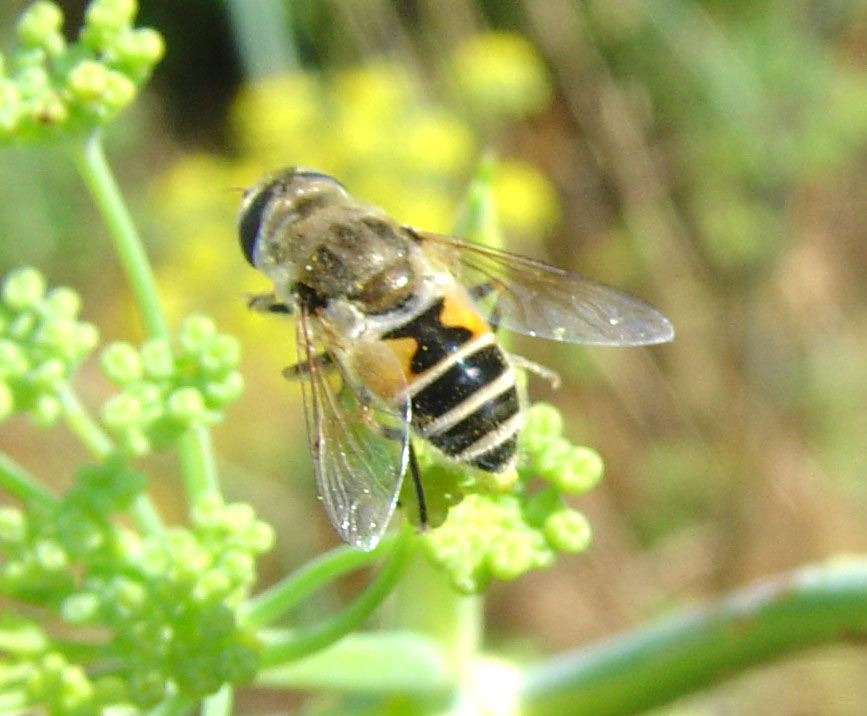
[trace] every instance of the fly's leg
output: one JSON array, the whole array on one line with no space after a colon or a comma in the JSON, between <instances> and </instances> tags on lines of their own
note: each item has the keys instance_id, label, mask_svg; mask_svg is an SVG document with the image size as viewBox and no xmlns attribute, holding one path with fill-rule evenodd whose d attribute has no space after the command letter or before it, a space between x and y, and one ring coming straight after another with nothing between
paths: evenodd
<instances>
[{"instance_id":1,"label":"fly's leg","mask_svg":"<svg viewBox=\"0 0 867 716\"><path fill-rule=\"evenodd\" d=\"M409 470L416 496L418 509L420 529L425 530L428 524L428 516L426 502L418 464L414 448L410 440L409 449Z\"/></svg>"},{"instance_id":2,"label":"fly's leg","mask_svg":"<svg viewBox=\"0 0 867 716\"><path fill-rule=\"evenodd\" d=\"M293 307L280 300L274 292L253 295L248 297L247 304L248 308L254 311L262 313L271 313L289 315L293 314Z\"/></svg>"},{"instance_id":3,"label":"fly's leg","mask_svg":"<svg viewBox=\"0 0 867 716\"><path fill-rule=\"evenodd\" d=\"M551 384L552 388L556 389L560 387L561 381L559 374L554 371L521 356L513 354L509 354L510 361L516 366L531 372L541 377L546 380Z\"/></svg>"},{"instance_id":4,"label":"fly's leg","mask_svg":"<svg viewBox=\"0 0 867 716\"><path fill-rule=\"evenodd\" d=\"M510 354L509 356L513 364L518 367L529 371L547 380L555 389L560 386L561 380L556 372L518 355ZM488 296L499 288L494 281L489 281L470 288L469 293L474 300L478 301ZM499 302L495 302L487 320L495 329L498 327L500 315Z\"/></svg>"},{"instance_id":5,"label":"fly's leg","mask_svg":"<svg viewBox=\"0 0 867 716\"><path fill-rule=\"evenodd\" d=\"M333 360L330 354L324 352L314 356L312 366L307 363L297 363L283 369L281 374L288 380L294 380L307 375L313 370L320 368L329 368L333 367Z\"/></svg>"}]
</instances>

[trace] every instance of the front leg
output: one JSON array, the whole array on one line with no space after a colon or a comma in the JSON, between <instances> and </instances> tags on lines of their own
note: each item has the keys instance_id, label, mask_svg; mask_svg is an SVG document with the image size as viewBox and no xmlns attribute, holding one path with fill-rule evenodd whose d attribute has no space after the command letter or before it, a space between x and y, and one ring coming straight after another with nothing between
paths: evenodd
<instances>
[{"instance_id":1,"label":"front leg","mask_svg":"<svg viewBox=\"0 0 867 716\"><path fill-rule=\"evenodd\" d=\"M282 376L288 380L295 380L302 376L306 376L310 375L312 371L319 369L332 368L334 364L330 354L324 352L318 354L313 357L312 363L297 363L282 370Z\"/></svg>"},{"instance_id":2,"label":"front leg","mask_svg":"<svg viewBox=\"0 0 867 716\"><path fill-rule=\"evenodd\" d=\"M262 313L273 313L287 315L293 314L293 307L279 299L273 291L269 293L250 295L247 300L247 304L248 308L254 311Z\"/></svg>"}]
</instances>

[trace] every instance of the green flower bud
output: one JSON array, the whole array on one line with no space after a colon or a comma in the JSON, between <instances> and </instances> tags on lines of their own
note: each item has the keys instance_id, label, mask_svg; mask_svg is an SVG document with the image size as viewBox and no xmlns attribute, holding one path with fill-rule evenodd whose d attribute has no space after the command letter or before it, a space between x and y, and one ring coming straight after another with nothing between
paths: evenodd
<instances>
[{"instance_id":1,"label":"green flower bud","mask_svg":"<svg viewBox=\"0 0 867 716\"><path fill-rule=\"evenodd\" d=\"M535 566L539 566L540 558L539 545L534 533L528 532L508 531L499 538L486 560L491 574L494 578L511 581Z\"/></svg>"},{"instance_id":2,"label":"green flower bud","mask_svg":"<svg viewBox=\"0 0 867 716\"><path fill-rule=\"evenodd\" d=\"M563 422L561 413L552 405L540 402L532 405L526 412L524 426L521 433L521 437L528 442L543 440L558 437L562 434Z\"/></svg>"},{"instance_id":3,"label":"green flower bud","mask_svg":"<svg viewBox=\"0 0 867 716\"><path fill-rule=\"evenodd\" d=\"M51 358L43 362L30 371L26 377L29 383L35 390L52 393L56 393L66 380L66 366L59 358Z\"/></svg>"},{"instance_id":4,"label":"green flower bud","mask_svg":"<svg viewBox=\"0 0 867 716\"><path fill-rule=\"evenodd\" d=\"M519 476L516 468L511 468L499 473L481 472L479 479L479 487L484 491L499 494L505 494L513 491L517 485L519 480Z\"/></svg>"},{"instance_id":5,"label":"green flower bud","mask_svg":"<svg viewBox=\"0 0 867 716\"><path fill-rule=\"evenodd\" d=\"M131 616L137 614L146 603L149 598L148 593L144 585L131 579L121 578L117 578L112 581L111 588L111 599L114 609L116 609L118 615L127 615Z\"/></svg>"},{"instance_id":6,"label":"green flower bud","mask_svg":"<svg viewBox=\"0 0 867 716\"><path fill-rule=\"evenodd\" d=\"M20 509L9 507L0 507L0 542L8 545L19 544L23 543L27 535L27 523L23 513Z\"/></svg>"},{"instance_id":7,"label":"green flower bud","mask_svg":"<svg viewBox=\"0 0 867 716\"><path fill-rule=\"evenodd\" d=\"M224 335L218 335L202 352L200 358L200 364L205 373L216 374L221 374L235 367L238 363L240 356L240 342L232 336Z\"/></svg>"},{"instance_id":8,"label":"green flower bud","mask_svg":"<svg viewBox=\"0 0 867 716\"><path fill-rule=\"evenodd\" d=\"M201 579L196 584L191 594L192 599L197 603L201 604L212 603L224 598L231 590L233 586L225 570L211 570L202 575Z\"/></svg>"},{"instance_id":9,"label":"green flower bud","mask_svg":"<svg viewBox=\"0 0 867 716\"><path fill-rule=\"evenodd\" d=\"M225 679L234 683L244 683L252 680L260 668L261 654L260 645L256 642L255 634L240 632L232 644L220 652L221 667L221 673L225 674Z\"/></svg>"},{"instance_id":10,"label":"green flower bud","mask_svg":"<svg viewBox=\"0 0 867 716\"><path fill-rule=\"evenodd\" d=\"M44 128L51 127L58 127L64 124L68 120L69 112L66 104L55 90L49 90L42 93L38 100L34 105L32 113L34 118L40 127Z\"/></svg>"},{"instance_id":11,"label":"green flower bud","mask_svg":"<svg viewBox=\"0 0 867 716\"><path fill-rule=\"evenodd\" d=\"M555 474L547 478L563 492L569 494L582 494L597 484L602 476L604 465L601 457L594 449L578 446L571 446L570 454Z\"/></svg>"},{"instance_id":12,"label":"green flower bud","mask_svg":"<svg viewBox=\"0 0 867 716\"><path fill-rule=\"evenodd\" d=\"M141 349L141 358L145 373L147 377L154 380L165 379L172 375L175 369L175 363L171 347L168 341L164 339L152 339L144 343Z\"/></svg>"},{"instance_id":13,"label":"green flower bud","mask_svg":"<svg viewBox=\"0 0 867 716\"><path fill-rule=\"evenodd\" d=\"M83 356L95 348L99 341L99 335L97 327L90 323L77 323L74 342L78 356Z\"/></svg>"},{"instance_id":14,"label":"green flower bud","mask_svg":"<svg viewBox=\"0 0 867 716\"><path fill-rule=\"evenodd\" d=\"M104 104L105 108L112 116L129 105L135 97L136 90L136 86L134 82L120 72L109 70L106 75L106 82L104 91L101 99Z\"/></svg>"},{"instance_id":15,"label":"green flower bud","mask_svg":"<svg viewBox=\"0 0 867 716\"><path fill-rule=\"evenodd\" d=\"M142 382L131 385L124 393L138 400L141 406L141 419L143 423L148 424L160 418L164 415L164 405L163 398L164 392L159 385L149 382Z\"/></svg>"},{"instance_id":16,"label":"green flower bud","mask_svg":"<svg viewBox=\"0 0 867 716\"><path fill-rule=\"evenodd\" d=\"M53 572L59 571L67 566L69 560L66 552L59 543L53 540L44 539L39 541L34 545L33 552L34 556L40 567L46 571Z\"/></svg>"},{"instance_id":17,"label":"green flower bud","mask_svg":"<svg viewBox=\"0 0 867 716\"><path fill-rule=\"evenodd\" d=\"M121 385L141 380L143 373L142 361L134 347L128 343L118 342L110 345L104 350L100 358L100 364L107 377L114 382Z\"/></svg>"},{"instance_id":18,"label":"green flower bud","mask_svg":"<svg viewBox=\"0 0 867 716\"><path fill-rule=\"evenodd\" d=\"M13 393L6 382L0 379L0 421L11 415L15 408L15 402Z\"/></svg>"},{"instance_id":19,"label":"green flower bud","mask_svg":"<svg viewBox=\"0 0 867 716\"><path fill-rule=\"evenodd\" d=\"M135 670L129 675L127 682L129 698L134 704L143 709L151 708L164 699L167 689L166 679L156 668L152 670Z\"/></svg>"},{"instance_id":20,"label":"green flower bud","mask_svg":"<svg viewBox=\"0 0 867 716\"><path fill-rule=\"evenodd\" d=\"M124 435L123 439L125 448L133 455L140 456L146 455L151 451L152 447L151 443L143 431L135 429L129 429Z\"/></svg>"},{"instance_id":21,"label":"green flower bud","mask_svg":"<svg viewBox=\"0 0 867 716\"><path fill-rule=\"evenodd\" d=\"M46 62L46 51L40 47L17 47L10 56L10 63L14 73L15 80L23 97L30 99L36 96L50 86L50 76L45 66Z\"/></svg>"},{"instance_id":22,"label":"green flower bud","mask_svg":"<svg viewBox=\"0 0 867 716\"><path fill-rule=\"evenodd\" d=\"M190 518L193 525L197 527L210 527L216 524L222 518L224 507L224 503L222 499L219 495L209 493L202 496L196 501L192 508Z\"/></svg>"},{"instance_id":23,"label":"green flower bud","mask_svg":"<svg viewBox=\"0 0 867 716\"><path fill-rule=\"evenodd\" d=\"M11 321L6 326L6 334L12 338L22 342L29 341L31 335L37 323L37 316L30 311L19 314Z\"/></svg>"},{"instance_id":24,"label":"green flower bud","mask_svg":"<svg viewBox=\"0 0 867 716\"><path fill-rule=\"evenodd\" d=\"M78 315L81 309L81 300L79 295L73 290L67 287L62 286L51 289L46 296L44 300L45 306L58 318L70 319L75 319Z\"/></svg>"},{"instance_id":25,"label":"green flower bud","mask_svg":"<svg viewBox=\"0 0 867 716\"><path fill-rule=\"evenodd\" d=\"M233 503L227 505L223 513L223 522L226 528L233 530L241 530L250 526L256 521L256 516L252 506L246 503Z\"/></svg>"},{"instance_id":26,"label":"green flower bud","mask_svg":"<svg viewBox=\"0 0 867 716\"><path fill-rule=\"evenodd\" d=\"M93 622L99 612L101 604L99 597L91 592L79 592L68 597L60 604L60 614L63 619L69 623L75 625L85 625Z\"/></svg>"},{"instance_id":27,"label":"green flower bud","mask_svg":"<svg viewBox=\"0 0 867 716\"><path fill-rule=\"evenodd\" d=\"M16 31L20 42L26 46L43 46L47 39L56 36L63 24L63 14L60 8L54 3L47 0L37 0L22 13L17 24Z\"/></svg>"},{"instance_id":28,"label":"green flower bud","mask_svg":"<svg viewBox=\"0 0 867 716\"><path fill-rule=\"evenodd\" d=\"M91 0L85 14L85 25L89 28L97 28L103 30L119 31L130 26L138 10L137 0Z\"/></svg>"},{"instance_id":29,"label":"green flower bud","mask_svg":"<svg viewBox=\"0 0 867 716\"><path fill-rule=\"evenodd\" d=\"M31 419L36 426L43 428L49 427L54 424L59 417L62 411L62 407L60 403L54 396L44 394L36 397L30 412Z\"/></svg>"},{"instance_id":30,"label":"green flower bud","mask_svg":"<svg viewBox=\"0 0 867 716\"><path fill-rule=\"evenodd\" d=\"M165 50L164 40L160 34L151 28L140 28L126 31L115 38L107 57L111 63L119 69L130 74L134 77L140 77L149 73L154 65L163 57Z\"/></svg>"},{"instance_id":31,"label":"green flower bud","mask_svg":"<svg viewBox=\"0 0 867 716\"><path fill-rule=\"evenodd\" d=\"M74 100L85 101L99 100L107 90L109 70L101 63L95 60L86 59L77 64L69 73L67 77L67 89Z\"/></svg>"},{"instance_id":32,"label":"green flower bud","mask_svg":"<svg viewBox=\"0 0 867 716\"><path fill-rule=\"evenodd\" d=\"M19 91L16 85L10 80L0 79L0 140L5 135L11 134L17 127L24 113Z\"/></svg>"},{"instance_id":33,"label":"green flower bud","mask_svg":"<svg viewBox=\"0 0 867 716\"><path fill-rule=\"evenodd\" d=\"M193 315L185 319L180 328L178 335L178 341L182 351L189 355L194 355L207 347L216 335L216 328L214 323L209 317L198 315Z\"/></svg>"},{"instance_id":34,"label":"green flower bud","mask_svg":"<svg viewBox=\"0 0 867 716\"><path fill-rule=\"evenodd\" d=\"M205 406L202 394L198 389L191 387L184 387L174 390L168 397L166 405L168 414L180 423L189 424L202 420Z\"/></svg>"},{"instance_id":35,"label":"green flower bud","mask_svg":"<svg viewBox=\"0 0 867 716\"><path fill-rule=\"evenodd\" d=\"M550 514L544 524L543 529L545 537L551 547L560 552L569 553L577 553L583 551L588 546L591 536L591 530L590 525L585 516L579 512L569 509L563 509Z\"/></svg>"},{"instance_id":36,"label":"green flower bud","mask_svg":"<svg viewBox=\"0 0 867 716\"><path fill-rule=\"evenodd\" d=\"M225 378L219 381L208 381L204 387L204 393L210 404L221 408L239 397L243 391L244 385L243 376L239 373L233 372L228 374Z\"/></svg>"},{"instance_id":37,"label":"green flower bud","mask_svg":"<svg viewBox=\"0 0 867 716\"><path fill-rule=\"evenodd\" d=\"M54 698L49 698L49 702L55 701L62 713L68 713L81 712L83 708L87 707L93 696L93 687L84 670L80 665L69 665L63 670L61 678L61 687L59 692L55 692Z\"/></svg>"},{"instance_id":38,"label":"green flower bud","mask_svg":"<svg viewBox=\"0 0 867 716\"><path fill-rule=\"evenodd\" d=\"M29 362L24 352L15 342L0 338L0 377L7 378L16 378L21 376L27 372L30 368Z\"/></svg>"},{"instance_id":39,"label":"green flower bud","mask_svg":"<svg viewBox=\"0 0 867 716\"><path fill-rule=\"evenodd\" d=\"M110 427L114 429L120 429L136 425L141 420L142 407L141 402L136 398L127 394L123 393L109 399L104 405L102 411L102 417L104 422Z\"/></svg>"},{"instance_id":40,"label":"green flower bud","mask_svg":"<svg viewBox=\"0 0 867 716\"><path fill-rule=\"evenodd\" d=\"M72 320L51 316L45 318L33 335L33 342L51 352L59 355L69 361L74 361L80 356L76 350L78 324Z\"/></svg>"},{"instance_id":41,"label":"green flower bud","mask_svg":"<svg viewBox=\"0 0 867 716\"><path fill-rule=\"evenodd\" d=\"M256 521L245 534L245 545L254 553L259 554L267 552L273 547L276 537L274 530L269 524L261 521Z\"/></svg>"},{"instance_id":42,"label":"green flower bud","mask_svg":"<svg viewBox=\"0 0 867 716\"><path fill-rule=\"evenodd\" d=\"M22 311L34 308L42 299L45 293L45 280L37 269L29 267L24 267L15 270L8 274L0 289L0 298L6 306L16 311Z\"/></svg>"},{"instance_id":43,"label":"green flower bud","mask_svg":"<svg viewBox=\"0 0 867 716\"><path fill-rule=\"evenodd\" d=\"M238 551L234 551L225 555L221 561L221 566L225 573L230 576L235 584L250 584L255 578L255 565L252 555Z\"/></svg>"},{"instance_id":44,"label":"green flower bud","mask_svg":"<svg viewBox=\"0 0 867 716\"><path fill-rule=\"evenodd\" d=\"M528 456L535 472L542 478L553 482L558 479L560 472L564 470L572 455L573 445L563 438L556 438L535 446L535 450L528 450Z\"/></svg>"}]
</instances>

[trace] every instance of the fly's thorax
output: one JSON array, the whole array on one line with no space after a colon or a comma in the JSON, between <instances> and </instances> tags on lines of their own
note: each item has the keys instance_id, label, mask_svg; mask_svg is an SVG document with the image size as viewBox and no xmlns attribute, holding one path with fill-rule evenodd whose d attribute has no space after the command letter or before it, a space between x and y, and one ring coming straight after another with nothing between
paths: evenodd
<instances>
[{"instance_id":1,"label":"fly's thorax","mask_svg":"<svg viewBox=\"0 0 867 716\"><path fill-rule=\"evenodd\" d=\"M297 223L282 236L291 254L295 282L307 287L323 302L345 297L357 303L363 312L377 314L391 311L404 302L416 286L416 272L411 257L413 247L400 226L382 214L363 205L349 203L330 206Z\"/></svg>"}]
</instances>

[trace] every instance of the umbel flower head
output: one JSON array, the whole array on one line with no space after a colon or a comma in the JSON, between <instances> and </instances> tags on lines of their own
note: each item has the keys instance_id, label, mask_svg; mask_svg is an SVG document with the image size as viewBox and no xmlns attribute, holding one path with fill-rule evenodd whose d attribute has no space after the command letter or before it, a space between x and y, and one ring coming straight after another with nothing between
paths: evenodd
<instances>
[{"instance_id":1,"label":"umbel flower head","mask_svg":"<svg viewBox=\"0 0 867 716\"><path fill-rule=\"evenodd\" d=\"M121 388L120 392L105 403L102 416L105 423L118 437L123 448L134 454L143 454L154 448L165 448L186 429L195 425L209 425L219 421L225 406L239 396L243 389L243 379L236 369L240 355L240 345L234 337L217 333L213 320L203 316L190 316L182 322L175 344L160 338L147 340L138 350L129 343L120 342L107 346L101 357L102 367L109 378Z\"/></svg>"},{"instance_id":2,"label":"umbel flower head","mask_svg":"<svg viewBox=\"0 0 867 716\"><path fill-rule=\"evenodd\" d=\"M0 54L0 142L40 142L62 137L82 135L108 123L133 101L140 87L165 52L162 38L154 29L134 28L132 24L137 11L137 0L93 0L87 8L83 25L75 42L69 44L62 35L63 14L59 6L50 0L37 0L21 15L16 28L17 44L7 56Z\"/></svg>"},{"instance_id":3,"label":"umbel flower head","mask_svg":"<svg viewBox=\"0 0 867 716\"><path fill-rule=\"evenodd\" d=\"M476 485L467 484L466 468L435 461L426 450L424 472L433 519L440 524L425 535L423 542L427 557L443 570L455 588L463 593L476 593L485 589L491 579L512 580L530 570L551 566L559 553L576 553L585 549L590 541L590 526L585 516L567 505L563 496L583 494L601 479L603 464L600 456L590 448L573 445L562 437L562 417L553 406L538 402L528 410L526 423L520 434L521 457L516 470L493 479L484 475ZM530 484L535 478L541 483L537 488Z\"/></svg>"},{"instance_id":4,"label":"umbel flower head","mask_svg":"<svg viewBox=\"0 0 867 716\"><path fill-rule=\"evenodd\" d=\"M79 321L80 299L73 290L63 287L46 290L44 278L35 268L24 267L10 272L0 286L0 420L16 412L25 412L39 425L49 425L61 414L60 392L76 367L96 345L99 333L92 324Z\"/></svg>"}]
</instances>

